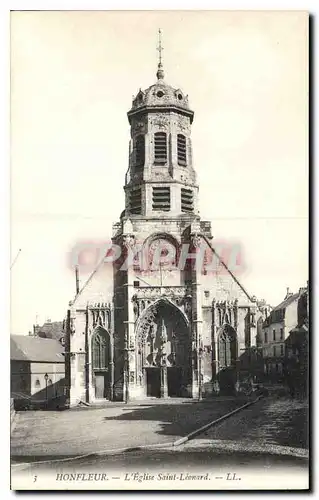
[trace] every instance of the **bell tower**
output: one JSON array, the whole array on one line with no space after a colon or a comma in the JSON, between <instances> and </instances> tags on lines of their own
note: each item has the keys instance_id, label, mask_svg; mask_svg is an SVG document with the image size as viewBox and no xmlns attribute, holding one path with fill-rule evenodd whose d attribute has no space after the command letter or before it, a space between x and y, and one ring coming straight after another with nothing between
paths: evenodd
<instances>
[{"instance_id":1,"label":"bell tower","mask_svg":"<svg viewBox=\"0 0 319 500\"><path fill-rule=\"evenodd\" d=\"M188 397L195 397L199 390L199 380L197 355L201 340L201 310L200 277L196 269L189 268L181 262L182 248L186 248L186 253L195 251L201 235L211 239L211 223L201 221L198 209L198 188L192 155L191 128L195 114L190 108L187 95L179 88L175 88L166 82L163 68L161 31L159 30L158 52L159 57L155 83L144 90L139 90L128 113L130 129L129 164L125 180L125 207L118 223L113 226L113 242L121 248L121 261L128 264L114 269L115 309L115 359L123 359L123 367L118 363L115 367L115 392L125 398L135 398L156 395L162 397L178 394ZM134 260L132 256L138 250L140 258ZM163 264L166 255L169 261L167 265Z\"/></svg>"},{"instance_id":2,"label":"bell tower","mask_svg":"<svg viewBox=\"0 0 319 500\"><path fill-rule=\"evenodd\" d=\"M144 91L140 89L134 98L128 116L131 129L131 137L129 149L129 165L125 180L125 217L136 218L140 216L149 218L168 217L180 217L195 218L198 214L198 188L192 158L191 127L195 113L189 108L188 97L180 88L174 88L165 81L162 60L162 50L161 33L159 29L159 41L158 45L159 57L156 82Z\"/></svg>"}]
</instances>

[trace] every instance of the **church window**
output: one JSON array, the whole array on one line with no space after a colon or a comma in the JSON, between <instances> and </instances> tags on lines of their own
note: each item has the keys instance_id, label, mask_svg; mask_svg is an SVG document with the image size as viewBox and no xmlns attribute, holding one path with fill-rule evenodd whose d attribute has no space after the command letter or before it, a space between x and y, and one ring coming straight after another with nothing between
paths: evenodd
<instances>
[{"instance_id":1,"label":"church window","mask_svg":"<svg viewBox=\"0 0 319 500\"><path fill-rule=\"evenodd\" d=\"M180 134L178 134L177 137L177 148L178 164L184 166L186 166L186 138L184 135Z\"/></svg>"},{"instance_id":2,"label":"church window","mask_svg":"<svg viewBox=\"0 0 319 500\"><path fill-rule=\"evenodd\" d=\"M218 349L220 368L224 368L229 367L235 363L236 357L236 337L234 332L230 330L224 329L219 336L218 345Z\"/></svg>"},{"instance_id":3,"label":"church window","mask_svg":"<svg viewBox=\"0 0 319 500\"><path fill-rule=\"evenodd\" d=\"M178 97L179 100L182 100L183 97L181 93L179 93L177 97Z\"/></svg>"},{"instance_id":4,"label":"church window","mask_svg":"<svg viewBox=\"0 0 319 500\"><path fill-rule=\"evenodd\" d=\"M106 338L98 333L96 333L93 339L93 346L92 344L93 352L93 369L104 369L107 367L106 362Z\"/></svg>"},{"instance_id":5,"label":"church window","mask_svg":"<svg viewBox=\"0 0 319 500\"><path fill-rule=\"evenodd\" d=\"M181 191L181 211L184 212L192 212L193 210L193 191L190 189L182 188Z\"/></svg>"},{"instance_id":6,"label":"church window","mask_svg":"<svg viewBox=\"0 0 319 500\"><path fill-rule=\"evenodd\" d=\"M136 139L136 158L135 165L136 169L142 168L144 167L145 159L145 139L143 135L139 135Z\"/></svg>"},{"instance_id":7,"label":"church window","mask_svg":"<svg viewBox=\"0 0 319 500\"><path fill-rule=\"evenodd\" d=\"M132 190L129 194L129 198L130 212L133 214L141 214L141 188L137 188L139 189Z\"/></svg>"},{"instance_id":8,"label":"church window","mask_svg":"<svg viewBox=\"0 0 319 500\"><path fill-rule=\"evenodd\" d=\"M169 211L170 209L170 202L171 204L170 195L170 188L168 187L153 187L152 196L152 209L155 211Z\"/></svg>"},{"instance_id":9,"label":"church window","mask_svg":"<svg viewBox=\"0 0 319 500\"><path fill-rule=\"evenodd\" d=\"M167 161L167 138L166 133L162 132L156 132L154 136L154 143L155 141L154 148L155 153L154 160L155 164L165 164Z\"/></svg>"},{"instance_id":10,"label":"church window","mask_svg":"<svg viewBox=\"0 0 319 500\"><path fill-rule=\"evenodd\" d=\"M162 97L164 96L164 92L160 90L157 92L157 97L161 98Z\"/></svg>"}]
</instances>

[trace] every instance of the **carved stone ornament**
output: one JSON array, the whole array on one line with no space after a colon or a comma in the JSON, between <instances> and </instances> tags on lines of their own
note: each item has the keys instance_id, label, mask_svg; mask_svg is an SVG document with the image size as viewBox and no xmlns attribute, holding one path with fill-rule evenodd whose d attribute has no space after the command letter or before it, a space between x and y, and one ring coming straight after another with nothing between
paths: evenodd
<instances>
[{"instance_id":1,"label":"carved stone ornament","mask_svg":"<svg viewBox=\"0 0 319 500\"><path fill-rule=\"evenodd\" d=\"M194 248L199 248L202 242L202 238L198 233L194 233L192 236L192 244Z\"/></svg>"},{"instance_id":2,"label":"carved stone ornament","mask_svg":"<svg viewBox=\"0 0 319 500\"><path fill-rule=\"evenodd\" d=\"M71 335L74 335L76 329L75 328L75 320L76 319L72 318L70 320L70 331Z\"/></svg>"},{"instance_id":3,"label":"carved stone ornament","mask_svg":"<svg viewBox=\"0 0 319 500\"><path fill-rule=\"evenodd\" d=\"M168 126L170 122L169 118L160 114L158 114L153 121L153 125L154 125L160 129L166 129Z\"/></svg>"},{"instance_id":4,"label":"carved stone ornament","mask_svg":"<svg viewBox=\"0 0 319 500\"><path fill-rule=\"evenodd\" d=\"M92 309L91 308L91 313L92 323L93 329L94 329L99 326L100 326L108 330L110 329L110 311L109 307L96 307Z\"/></svg>"},{"instance_id":5,"label":"carved stone ornament","mask_svg":"<svg viewBox=\"0 0 319 500\"><path fill-rule=\"evenodd\" d=\"M177 125L180 130L186 132L190 130L190 126L189 121L188 119L182 116L178 116L177 119Z\"/></svg>"},{"instance_id":6,"label":"carved stone ornament","mask_svg":"<svg viewBox=\"0 0 319 500\"><path fill-rule=\"evenodd\" d=\"M134 247L135 241L135 237L133 235L127 234L128 235L123 235L123 243L124 247L128 249L132 249Z\"/></svg>"},{"instance_id":7,"label":"carved stone ornament","mask_svg":"<svg viewBox=\"0 0 319 500\"><path fill-rule=\"evenodd\" d=\"M133 131L134 135L139 135L137 134L145 133L145 123L143 122L135 122L133 126Z\"/></svg>"}]
</instances>

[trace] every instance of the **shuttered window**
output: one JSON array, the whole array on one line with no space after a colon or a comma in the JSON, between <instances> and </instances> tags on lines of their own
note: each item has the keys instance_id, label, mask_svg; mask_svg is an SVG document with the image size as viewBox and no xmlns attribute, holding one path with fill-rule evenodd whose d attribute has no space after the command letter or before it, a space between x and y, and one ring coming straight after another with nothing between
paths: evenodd
<instances>
[{"instance_id":1,"label":"shuttered window","mask_svg":"<svg viewBox=\"0 0 319 500\"><path fill-rule=\"evenodd\" d=\"M136 189L130 192L129 196L129 200L130 212L133 214L141 214L141 189L139 188L140 189Z\"/></svg>"},{"instance_id":2,"label":"shuttered window","mask_svg":"<svg viewBox=\"0 0 319 500\"><path fill-rule=\"evenodd\" d=\"M181 211L184 212L193 212L194 207L193 204L193 191L190 189L182 188L181 191Z\"/></svg>"},{"instance_id":3,"label":"shuttered window","mask_svg":"<svg viewBox=\"0 0 319 500\"><path fill-rule=\"evenodd\" d=\"M170 209L170 188L168 187L153 187L152 196L152 209L155 211L169 211Z\"/></svg>"},{"instance_id":4,"label":"shuttered window","mask_svg":"<svg viewBox=\"0 0 319 500\"><path fill-rule=\"evenodd\" d=\"M137 170L142 168L144 167L145 159L145 139L143 135L139 135L136 139L136 151L135 166Z\"/></svg>"},{"instance_id":5,"label":"shuttered window","mask_svg":"<svg viewBox=\"0 0 319 500\"><path fill-rule=\"evenodd\" d=\"M160 132L154 134L154 163L157 164L165 164L167 161L167 138L166 133Z\"/></svg>"},{"instance_id":6,"label":"shuttered window","mask_svg":"<svg viewBox=\"0 0 319 500\"><path fill-rule=\"evenodd\" d=\"M178 134L177 137L177 148L178 164L182 166L186 166L186 138L184 135L180 134Z\"/></svg>"}]
</instances>

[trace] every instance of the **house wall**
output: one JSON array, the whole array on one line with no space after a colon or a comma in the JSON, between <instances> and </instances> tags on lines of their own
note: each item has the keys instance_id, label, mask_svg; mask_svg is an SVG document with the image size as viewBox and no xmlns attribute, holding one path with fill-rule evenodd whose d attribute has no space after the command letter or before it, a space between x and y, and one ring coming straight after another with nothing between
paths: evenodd
<instances>
[{"instance_id":1,"label":"house wall","mask_svg":"<svg viewBox=\"0 0 319 500\"><path fill-rule=\"evenodd\" d=\"M34 398L41 399L50 399L56 396L61 396L64 394L65 378L65 368L64 363L48 363L34 362L30 364L30 374L31 394ZM46 388L45 374L48 374L47 390Z\"/></svg>"},{"instance_id":2,"label":"house wall","mask_svg":"<svg viewBox=\"0 0 319 500\"><path fill-rule=\"evenodd\" d=\"M11 360L11 394L13 397L18 394L22 395L23 394L27 396L31 396L31 376L30 363L27 361L15 361Z\"/></svg>"}]
</instances>

